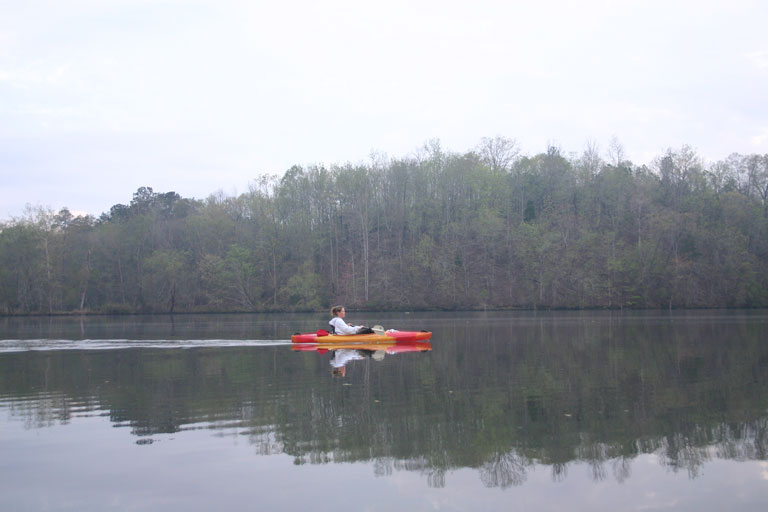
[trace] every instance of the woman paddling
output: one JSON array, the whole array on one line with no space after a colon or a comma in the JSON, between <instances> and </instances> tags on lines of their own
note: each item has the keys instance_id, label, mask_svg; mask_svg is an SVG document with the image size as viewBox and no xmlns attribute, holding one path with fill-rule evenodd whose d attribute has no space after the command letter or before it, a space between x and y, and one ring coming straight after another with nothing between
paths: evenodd
<instances>
[{"instance_id":1,"label":"woman paddling","mask_svg":"<svg viewBox=\"0 0 768 512\"><path fill-rule=\"evenodd\" d=\"M338 305L340 306L334 306L331 310L332 318L329 322L332 334L341 335L366 334L370 334L374 332L373 330L365 326L356 326L352 324L347 324L344 320L345 314L346 314L344 306Z\"/></svg>"}]
</instances>

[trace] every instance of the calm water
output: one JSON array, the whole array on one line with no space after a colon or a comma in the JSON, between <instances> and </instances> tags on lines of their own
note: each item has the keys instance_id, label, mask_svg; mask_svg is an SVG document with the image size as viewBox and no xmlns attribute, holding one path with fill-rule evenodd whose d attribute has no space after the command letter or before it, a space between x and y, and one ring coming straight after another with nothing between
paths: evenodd
<instances>
[{"instance_id":1,"label":"calm water","mask_svg":"<svg viewBox=\"0 0 768 512\"><path fill-rule=\"evenodd\" d=\"M332 376L331 353L292 351L290 334L325 327L325 315L249 315L0 319L0 510L340 510L768 510L768 311L731 312L362 314L349 311L349 320L405 330L432 329L432 350L348 361L345 377Z\"/></svg>"}]
</instances>

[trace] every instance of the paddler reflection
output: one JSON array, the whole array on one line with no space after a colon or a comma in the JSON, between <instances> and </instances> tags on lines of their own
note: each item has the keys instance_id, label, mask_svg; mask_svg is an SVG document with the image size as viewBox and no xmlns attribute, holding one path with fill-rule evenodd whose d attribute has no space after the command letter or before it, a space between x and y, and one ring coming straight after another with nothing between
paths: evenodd
<instances>
[{"instance_id":1,"label":"paddler reflection","mask_svg":"<svg viewBox=\"0 0 768 512\"><path fill-rule=\"evenodd\" d=\"M332 375L342 377L346 376L346 365L351 361L364 359L367 357L377 361L381 361L384 359L386 352L384 349L375 351L362 349L339 349L332 351L333 355L330 361L330 364L332 368Z\"/></svg>"},{"instance_id":2,"label":"paddler reflection","mask_svg":"<svg viewBox=\"0 0 768 512\"><path fill-rule=\"evenodd\" d=\"M300 344L296 343L291 346L293 351L313 351L319 354L331 354L330 364L332 375L342 377L346 375L347 365L354 361L370 358L378 362L384 361L385 356L409 352L421 352L432 351L431 343L427 341L411 341L407 342L351 343L334 342L330 343L314 343Z\"/></svg>"}]
</instances>

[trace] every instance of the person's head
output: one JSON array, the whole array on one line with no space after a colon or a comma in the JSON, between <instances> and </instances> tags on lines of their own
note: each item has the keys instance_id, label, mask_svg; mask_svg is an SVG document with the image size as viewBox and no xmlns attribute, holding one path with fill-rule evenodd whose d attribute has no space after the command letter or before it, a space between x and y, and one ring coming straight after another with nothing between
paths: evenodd
<instances>
[{"instance_id":1,"label":"person's head","mask_svg":"<svg viewBox=\"0 0 768 512\"><path fill-rule=\"evenodd\" d=\"M335 377L345 377L346 373L346 369L344 365L340 367L336 367L332 368L332 375Z\"/></svg>"},{"instance_id":2,"label":"person's head","mask_svg":"<svg viewBox=\"0 0 768 512\"><path fill-rule=\"evenodd\" d=\"M331 308L331 313L333 317L343 317L345 314L345 310L344 306L340 305L338 305Z\"/></svg>"}]
</instances>

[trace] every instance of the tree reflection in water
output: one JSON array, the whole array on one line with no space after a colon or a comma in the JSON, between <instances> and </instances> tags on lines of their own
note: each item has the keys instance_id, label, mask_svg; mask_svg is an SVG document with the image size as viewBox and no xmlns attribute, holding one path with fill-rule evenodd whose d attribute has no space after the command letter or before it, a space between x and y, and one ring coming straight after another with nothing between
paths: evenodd
<instances>
[{"instance_id":1,"label":"tree reflection in water","mask_svg":"<svg viewBox=\"0 0 768 512\"><path fill-rule=\"evenodd\" d=\"M79 416L108 415L113 425L129 427L137 437L204 428L221 435L246 435L256 455L288 454L298 464L371 463L374 475L385 477L398 470L422 474L431 487L445 487L447 473L462 468L475 468L484 486L506 488L523 485L535 466L549 467L553 482L567 479L571 465L586 463L593 481L631 479L633 461L641 454L654 454L662 466L696 479L709 460L766 460L768 420L768 349L765 325L728 325L727 336L717 324L691 325L660 331L657 325L581 325L567 337L548 326L517 330L520 337L514 340L474 329L474 337L459 329L434 342L433 351L353 362L344 380L330 378L327 354L293 352L283 347L199 349L25 352L0 354L0 408L9 411L11 421L22 420L28 429L76 422Z\"/></svg>"},{"instance_id":2,"label":"tree reflection in water","mask_svg":"<svg viewBox=\"0 0 768 512\"><path fill-rule=\"evenodd\" d=\"M527 469L534 465L532 461L514 453L510 453L496 454L480 468L480 478L484 485L488 487L498 487L505 488L520 485L524 483L526 479Z\"/></svg>"}]
</instances>

